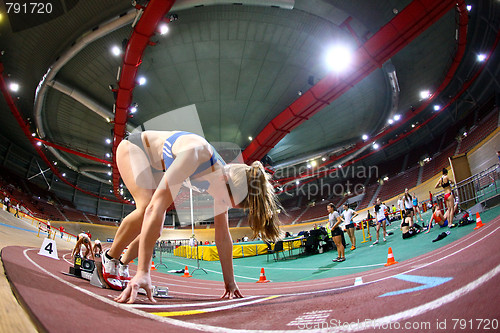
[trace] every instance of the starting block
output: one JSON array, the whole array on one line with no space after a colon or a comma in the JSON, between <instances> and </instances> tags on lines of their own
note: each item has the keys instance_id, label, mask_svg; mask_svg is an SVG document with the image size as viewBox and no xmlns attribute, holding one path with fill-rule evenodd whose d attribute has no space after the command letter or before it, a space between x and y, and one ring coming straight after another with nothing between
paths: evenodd
<instances>
[{"instance_id":1,"label":"starting block","mask_svg":"<svg viewBox=\"0 0 500 333\"><path fill-rule=\"evenodd\" d=\"M82 258L77 254L74 259L74 266L69 268L69 274L65 273L64 274L73 276L84 279L90 281L90 284L102 288L109 288L102 276L102 263L87 259Z\"/></svg>"},{"instance_id":2,"label":"starting block","mask_svg":"<svg viewBox=\"0 0 500 333\"><path fill-rule=\"evenodd\" d=\"M170 298L172 297L168 295L168 287L164 286L153 286L152 295L153 297L162 298ZM142 288L140 288L137 292L143 295L147 295L146 291Z\"/></svg>"},{"instance_id":3,"label":"starting block","mask_svg":"<svg viewBox=\"0 0 500 333\"><path fill-rule=\"evenodd\" d=\"M106 289L110 288L103 278L102 273L102 263L87 259L82 258L77 254L74 259L74 266L69 268L69 273L63 273L63 274L72 276L84 279L89 281L91 285L101 288ZM172 298L168 294L168 286L153 286L152 296L158 298ZM147 295L145 290L142 287L138 292L143 295Z\"/></svg>"}]
</instances>

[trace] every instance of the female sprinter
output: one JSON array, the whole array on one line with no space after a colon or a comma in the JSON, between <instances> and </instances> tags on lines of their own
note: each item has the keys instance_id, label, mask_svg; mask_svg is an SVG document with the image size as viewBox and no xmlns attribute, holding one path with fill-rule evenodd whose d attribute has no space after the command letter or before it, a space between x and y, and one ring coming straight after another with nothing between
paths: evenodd
<instances>
[{"instance_id":1,"label":"female sprinter","mask_svg":"<svg viewBox=\"0 0 500 333\"><path fill-rule=\"evenodd\" d=\"M448 171L445 167L442 170L442 175L437 183L436 182L435 188L442 187L444 191L445 195L444 194L444 199L447 209L448 219L450 223L449 225L451 228L451 224L453 224L454 212L455 210L454 205L455 207L454 197L451 189L451 185L454 183L449 179L448 175Z\"/></svg>"},{"instance_id":2,"label":"female sprinter","mask_svg":"<svg viewBox=\"0 0 500 333\"><path fill-rule=\"evenodd\" d=\"M232 206L249 210L249 222L254 237L258 236L265 240L273 241L280 237L279 223L277 210L279 206L273 188L261 163L256 161L250 166L243 164L226 165L212 146L202 137L188 132L170 131L147 131L131 134L119 144L116 153L117 162L121 177L134 199L136 207L122 222L117 232L111 248L102 255L104 277L113 289L121 290L126 287L115 300L121 303L125 302L134 303L139 288L144 288L150 301L155 302L151 294L152 289L150 271L153 250L156 240L161 236L162 226L166 210L173 203L183 184L197 191L209 193L214 198L214 212L215 240L220 259L225 287L223 298L243 297L234 279L232 256L232 241L228 224L228 209ZM128 267L124 264L138 256L138 265L136 274L129 282ZM130 244L122 261L119 254Z\"/></svg>"}]
</instances>

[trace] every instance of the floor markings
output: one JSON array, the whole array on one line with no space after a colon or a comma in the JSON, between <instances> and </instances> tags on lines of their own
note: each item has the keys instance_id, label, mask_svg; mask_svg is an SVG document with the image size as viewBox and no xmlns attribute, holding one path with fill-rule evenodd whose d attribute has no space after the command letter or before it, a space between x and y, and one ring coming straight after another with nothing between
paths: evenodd
<instances>
[{"instance_id":1,"label":"floor markings","mask_svg":"<svg viewBox=\"0 0 500 333\"><path fill-rule=\"evenodd\" d=\"M403 274L394 276L394 278L410 282L417 283L422 285L417 287L401 290L386 293L381 295L377 297L383 297L403 294L435 287L447 282L453 279L452 277L430 277L424 276L408 275Z\"/></svg>"},{"instance_id":2,"label":"floor markings","mask_svg":"<svg viewBox=\"0 0 500 333\"><path fill-rule=\"evenodd\" d=\"M140 316L179 327L198 330L206 332L257 332L260 330L251 330L233 329L216 326L192 323L168 317L159 316L149 313L109 300L102 296L97 295L85 289L72 284L48 271L36 263L27 256L27 251L32 249L24 249L24 256L36 267L48 275L67 285L76 289L107 304L134 314ZM454 301L459 298L473 291L500 273L500 264L494 268L468 284L450 293L435 300L395 314L371 320L372 323L382 325L388 322L393 322L405 320L428 312ZM368 282L369 284L386 280L390 278L429 266L446 259L465 250L495 233L500 227L496 227L494 230L483 236L479 239L453 253L398 274L389 276ZM355 286L349 286L326 290L280 295L266 296L257 300L244 303L238 306L242 306L260 301L269 300L278 297L300 295L314 294L320 292L330 291L351 288ZM350 326L350 331L358 331L367 329L365 325L361 324ZM323 331L334 332L343 331L342 328L333 329L331 327ZM303 332L303 330L286 330L289 332ZM271 329L269 332L280 332Z\"/></svg>"},{"instance_id":3,"label":"floor markings","mask_svg":"<svg viewBox=\"0 0 500 333\"><path fill-rule=\"evenodd\" d=\"M270 296L253 300L252 301L236 303L237 304L232 304L216 307L203 309L191 310L181 311L159 312L153 312L151 313L163 317L181 316L188 315L199 314L219 311L231 309L249 305L259 303L281 297L280 295L273 295L275 296Z\"/></svg>"}]
</instances>

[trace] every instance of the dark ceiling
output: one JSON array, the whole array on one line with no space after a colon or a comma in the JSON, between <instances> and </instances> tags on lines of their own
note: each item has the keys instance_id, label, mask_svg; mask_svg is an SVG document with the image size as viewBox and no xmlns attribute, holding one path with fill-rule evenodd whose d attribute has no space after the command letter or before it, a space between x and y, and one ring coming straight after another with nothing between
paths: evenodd
<instances>
[{"instance_id":1,"label":"dark ceiling","mask_svg":"<svg viewBox=\"0 0 500 333\"><path fill-rule=\"evenodd\" d=\"M210 141L231 142L244 149L272 119L329 73L323 58L328 46L340 41L356 46L355 39L342 23L351 17L350 25L357 36L366 40L404 9L412 1L380 0L311 0L241 1L237 4L221 0L209 1L209 5L200 0L178 0L170 12L178 15L178 20L170 23L168 34L151 37L157 45L147 47L137 74L146 78L148 83L133 90L133 100L140 109L129 122L129 129L145 124L146 128L169 111L194 105L205 136ZM128 0L54 0L60 13L40 22L40 16L29 15L17 22L12 15L6 16L4 4L0 4L0 47L7 80L17 81L21 87L18 93L12 93L24 118L43 139L100 158L111 152L111 146L105 143L105 138L111 138L113 125L105 119L112 116L114 100L109 84L116 85L118 70L123 58L113 56L109 50L131 35L132 18L121 27L109 30L80 47L85 38L104 30L107 25L134 15L136 11ZM424 89L434 90L443 82L457 50L458 14L453 8L383 65L284 137L268 154L276 165L292 164L335 151L360 141L362 134L374 135L387 126L387 119L397 113L403 115L422 104L419 92ZM469 112L472 104L479 104L500 89L498 47L489 59L485 70L459 100L414 137L371 157L371 164L404 154L430 140L429 131L435 138ZM445 104L479 68L475 55L490 52L497 37L500 13L500 0L471 1L466 52L454 77L442 94L436 98L436 103ZM104 165L58 150L55 158L96 179L108 180ZM29 151L35 152L6 105L1 102L1 134ZM35 90L50 67L56 68L42 97L38 96L39 109L35 104ZM396 102L388 75L389 71L395 71L399 87ZM431 106L412 121L422 121L433 113Z\"/></svg>"}]
</instances>

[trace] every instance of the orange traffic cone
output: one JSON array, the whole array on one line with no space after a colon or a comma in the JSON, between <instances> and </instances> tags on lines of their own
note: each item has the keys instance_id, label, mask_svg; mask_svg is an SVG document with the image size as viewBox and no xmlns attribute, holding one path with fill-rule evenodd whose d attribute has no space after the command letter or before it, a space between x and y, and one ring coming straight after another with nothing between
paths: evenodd
<instances>
[{"instance_id":1,"label":"orange traffic cone","mask_svg":"<svg viewBox=\"0 0 500 333\"><path fill-rule=\"evenodd\" d=\"M266 278L264 268L261 268L260 278L259 279L256 283L264 283L271 282Z\"/></svg>"},{"instance_id":2,"label":"orange traffic cone","mask_svg":"<svg viewBox=\"0 0 500 333\"><path fill-rule=\"evenodd\" d=\"M480 228L485 225L481 222L481 218L479 212L476 212L476 227L473 229L476 230Z\"/></svg>"},{"instance_id":3,"label":"orange traffic cone","mask_svg":"<svg viewBox=\"0 0 500 333\"><path fill-rule=\"evenodd\" d=\"M392 249L390 246L388 250L388 254L387 263L383 266L389 266L397 263L399 262L395 261L394 256L392 250Z\"/></svg>"},{"instance_id":4,"label":"orange traffic cone","mask_svg":"<svg viewBox=\"0 0 500 333\"><path fill-rule=\"evenodd\" d=\"M152 271L156 271L157 270L155 266L154 261L152 261L151 265L151 269Z\"/></svg>"},{"instance_id":5,"label":"orange traffic cone","mask_svg":"<svg viewBox=\"0 0 500 333\"><path fill-rule=\"evenodd\" d=\"M192 277L192 275L190 275L187 265L186 267L185 265L184 274L182 277Z\"/></svg>"}]
</instances>

